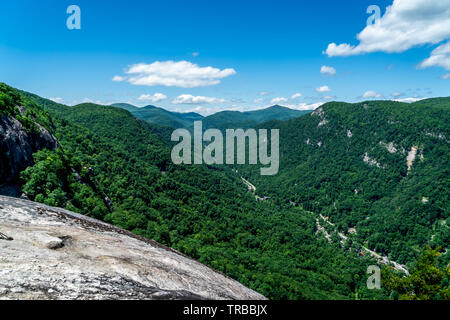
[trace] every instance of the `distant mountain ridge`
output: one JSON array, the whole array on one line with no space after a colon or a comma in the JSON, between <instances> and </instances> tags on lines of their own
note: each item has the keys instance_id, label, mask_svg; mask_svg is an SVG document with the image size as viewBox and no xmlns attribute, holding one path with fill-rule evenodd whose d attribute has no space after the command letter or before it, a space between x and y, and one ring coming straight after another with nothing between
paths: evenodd
<instances>
[{"instance_id":1,"label":"distant mountain ridge","mask_svg":"<svg viewBox=\"0 0 450 320\"><path fill-rule=\"evenodd\" d=\"M239 111L223 111L204 117L197 113L192 112L188 113L184 113L172 112L156 106L150 105L141 108L125 103L117 103L110 106L121 108L126 110L133 114L136 118L140 119L149 123L167 126L174 128L192 128L195 121L203 121L203 129L214 128L220 129L235 128L249 128L271 120L279 120L283 121L302 116L311 111L306 111L296 110L277 105L268 108L252 111L241 112Z\"/></svg>"},{"instance_id":2,"label":"distant mountain ridge","mask_svg":"<svg viewBox=\"0 0 450 320\"><path fill-rule=\"evenodd\" d=\"M16 115L30 131L36 121L57 138L60 148L35 152L33 165L21 172L22 191L30 200L80 213L112 224L180 251L194 259L237 280L271 299L385 299L390 296L387 290L368 290L366 283L366 268L385 258L403 265L411 272L423 247L427 245L441 247L440 265L447 266L450 262L447 252L450 236L448 221L450 98L436 98L409 104L391 101L368 101L357 103L330 102L306 115L285 121L273 120L258 124L255 128L280 129L280 170L277 176L262 177L255 166L176 166L171 162L170 140L160 138L171 134L173 128L147 123L122 108L87 103L75 106L66 106L13 88L0 86L0 112ZM23 120L17 115L22 106L29 112ZM241 117L239 112L224 112L224 116ZM243 122L230 128L243 127L250 122ZM278 113L276 107L262 113ZM251 191L241 178L253 186ZM380 257L375 259L370 249Z\"/></svg>"},{"instance_id":3,"label":"distant mountain ridge","mask_svg":"<svg viewBox=\"0 0 450 320\"><path fill-rule=\"evenodd\" d=\"M190 127L194 121L202 120L203 116L199 114L193 112L189 113L183 113L173 112L151 105L146 106L141 108L134 106L130 104L122 103L112 104L113 107L118 107L126 110L133 114L136 118L140 119L149 123L167 126L174 128L183 128Z\"/></svg>"},{"instance_id":4,"label":"distant mountain ridge","mask_svg":"<svg viewBox=\"0 0 450 320\"><path fill-rule=\"evenodd\" d=\"M267 202L256 202L255 197L231 168L202 166L176 166L170 159L170 144L160 139L160 127L140 120L124 109L87 103L75 106L66 106L35 95L10 88L4 91L6 101L17 95L14 105L36 109L36 119L55 135L61 147L54 151L42 150L33 154L34 165L21 172L22 191L30 200L80 213L112 224L175 249L208 266L237 280L271 299L349 299L358 289L358 296L364 298L386 297L384 293L368 291L364 280L352 280L354 274L364 275L368 264L373 264L372 258L360 257L349 251L337 250L315 234L315 222L311 215L299 208L283 207ZM0 110L4 109L0 99Z\"/></svg>"},{"instance_id":5,"label":"distant mountain ridge","mask_svg":"<svg viewBox=\"0 0 450 320\"><path fill-rule=\"evenodd\" d=\"M277 105L259 110L242 112L238 111L225 111L219 112L204 118L203 121L203 129L214 128L221 129L221 130L229 128L241 128L245 129L253 127L265 122L273 120L277 120L284 121L299 117L310 112L311 111L306 111L296 110Z\"/></svg>"}]
</instances>

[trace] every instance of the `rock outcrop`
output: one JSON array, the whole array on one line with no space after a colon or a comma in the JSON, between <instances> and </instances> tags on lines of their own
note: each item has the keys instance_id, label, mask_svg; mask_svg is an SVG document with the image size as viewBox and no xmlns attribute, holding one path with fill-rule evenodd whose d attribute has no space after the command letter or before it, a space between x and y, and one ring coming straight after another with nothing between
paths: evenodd
<instances>
[{"instance_id":1,"label":"rock outcrop","mask_svg":"<svg viewBox=\"0 0 450 320\"><path fill-rule=\"evenodd\" d=\"M32 154L37 151L45 148L52 150L56 148L58 144L56 138L52 135L43 127L37 123L36 124L39 132L28 132L16 118L12 117L8 117L3 114L0 118L0 186L10 183L15 182L19 177L20 172L29 166L33 164Z\"/></svg>"},{"instance_id":2,"label":"rock outcrop","mask_svg":"<svg viewBox=\"0 0 450 320\"><path fill-rule=\"evenodd\" d=\"M0 299L264 299L264 297L239 283L187 257L176 251L108 224L62 209L50 207L25 200L0 196Z\"/></svg>"}]
</instances>

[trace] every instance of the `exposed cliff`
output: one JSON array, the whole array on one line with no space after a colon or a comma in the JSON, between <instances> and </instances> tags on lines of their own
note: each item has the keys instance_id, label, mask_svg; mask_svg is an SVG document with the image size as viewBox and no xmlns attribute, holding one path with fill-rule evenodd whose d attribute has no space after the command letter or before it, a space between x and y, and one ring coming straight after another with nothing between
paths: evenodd
<instances>
[{"instance_id":1,"label":"exposed cliff","mask_svg":"<svg viewBox=\"0 0 450 320\"><path fill-rule=\"evenodd\" d=\"M26 130L21 122L12 116L0 115L0 190L8 184L14 183L19 177L20 172L29 166L33 164L33 153L44 148L52 150L56 148L58 144L56 138L47 131L44 127L35 122L35 130Z\"/></svg>"},{"instance_id":2,"label":"exposed cliff","mask_svg":"<svg viewBox=\"0 0 450 320\"><path fill-rule=\"evenodd\" d=\"M175 251L150 240L142 238L123 230L99 221L62 209L49 207L29 201L0 196L0 299L263 299L264 297L233 280Z\"/></svg>"}]
</instances>

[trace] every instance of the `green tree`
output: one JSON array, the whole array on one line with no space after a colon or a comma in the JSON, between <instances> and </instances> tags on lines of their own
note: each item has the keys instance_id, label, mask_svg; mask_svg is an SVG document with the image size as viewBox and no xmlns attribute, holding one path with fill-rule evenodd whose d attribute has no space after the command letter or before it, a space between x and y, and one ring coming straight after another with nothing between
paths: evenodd
<instances>
[{"instance_id":1,"label":"green tree","mask_svg":"<svg viewBox=\"0 0 450 320\"><path fill-rule=\"evenodd\" d=\"M387 288L393 292L396 299L405 300L446 300L450 299L449 277L450 273L450 268L447 266L441 269L439 268L438 257L440 256L439 249L433 249L427 246L419 258L417 264L409 276L401 277L397 275L387 267L383 269L382 274L383 283Z\"/></svg>"}]
</instances>

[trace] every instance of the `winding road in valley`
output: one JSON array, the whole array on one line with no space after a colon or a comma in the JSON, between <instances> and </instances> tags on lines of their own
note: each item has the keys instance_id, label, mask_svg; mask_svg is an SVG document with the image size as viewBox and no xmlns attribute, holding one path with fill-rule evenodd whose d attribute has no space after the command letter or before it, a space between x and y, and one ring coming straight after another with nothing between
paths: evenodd
<instances>
[{"instance_id":1,"label":"winding road in valley","mask_svg":"<svg viewBox=\"0 0 450 320\"><path fill-rule=\"evenodd\" d=\"M401 271L407 275L409 275L409 271L406 266L392 260L385 256L383 256L368 248L362 245L362 249L376 259L380 263L387 265L391 265L397 270ZM321 219L331 226L335 228L335 224L328 221L328 217L326 217L321 214L317 215L316 213L302 209L316 217L316 221L318 232L322 232L330 243L331 241L331 236L326 230L320 223L320 219ZM261 199L256 193L256 187L249 181L242 177L240 178L248 188L248 190L254 192L256 199ZM341 243L344 243L348 238L347 236L340 232L336 232L341 239ZM295 203L290 203L301 208L303 208L299 204Z\"/></svg>"},{"instance_id":2,"label":"winding road in valley","mask_svg":"<svg viewBox=\"0 0 450 320\"><path fill-rule=\"evenodd\" d=\"M247 187L248 187L249 191L257 192L256 191L256 187L251 183L247 180L242 177L241 178L242 180Z\"/></svg>"}]
</instances>

